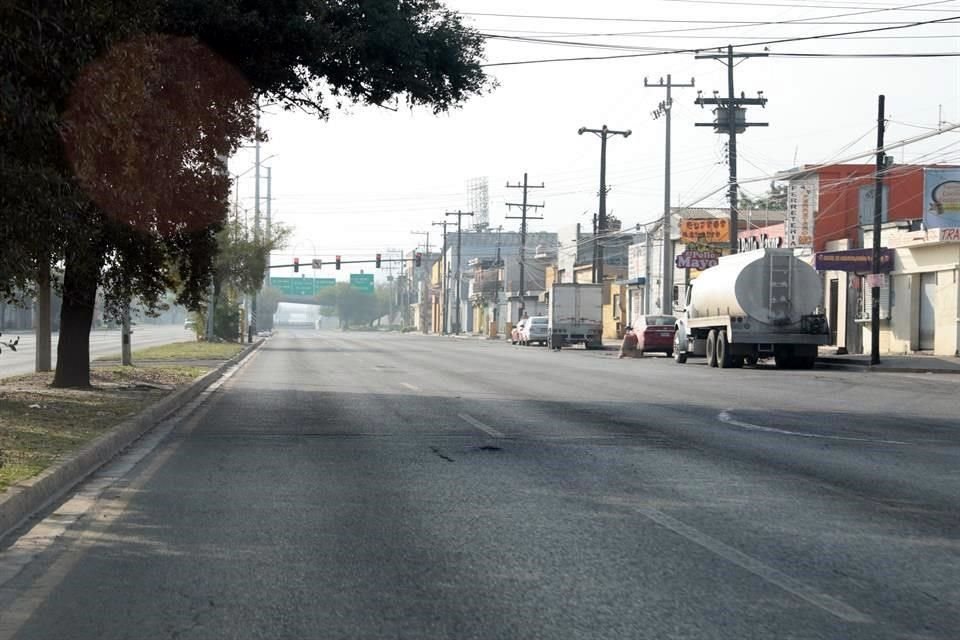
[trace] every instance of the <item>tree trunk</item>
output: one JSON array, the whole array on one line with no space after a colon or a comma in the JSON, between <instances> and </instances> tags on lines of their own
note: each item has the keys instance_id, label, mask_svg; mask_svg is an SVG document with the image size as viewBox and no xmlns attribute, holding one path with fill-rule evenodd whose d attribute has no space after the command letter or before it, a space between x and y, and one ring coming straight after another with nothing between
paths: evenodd
<instances>
[{"instance_id":1,"label":"tree trunk","mask_svg":"<svg viewBox=\"0 0 960 640\"><path fill-rule=\"evenodd\" d=\"M56 388L90 388L90 335L95 308L98 277L101 262L99 252L90 244L74 240L67 249L63 288L63 299L61 308L56 370L52 386Z\"/></svg>"}]
</instances>

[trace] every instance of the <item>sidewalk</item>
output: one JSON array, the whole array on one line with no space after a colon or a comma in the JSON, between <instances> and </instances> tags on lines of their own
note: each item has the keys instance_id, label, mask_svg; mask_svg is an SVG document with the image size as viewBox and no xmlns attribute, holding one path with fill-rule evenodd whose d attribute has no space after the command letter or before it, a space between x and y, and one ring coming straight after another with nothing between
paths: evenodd
<instances>
[{"instance_id":1,"label":"sidewalk","mask_svg":"<svg viewBox=\"0 0 960 640\"><path fill-rule=\"evenodd\" d=\"M931 373L960 374L960 357L937 356L918 354L901 355L885 354L880 354L880 364L871 366L869 354L843 355L837 355L834 347L821 348L817 364L829 367L843 367L880 372L915 373Z\"/></svg>"}]
</instances>

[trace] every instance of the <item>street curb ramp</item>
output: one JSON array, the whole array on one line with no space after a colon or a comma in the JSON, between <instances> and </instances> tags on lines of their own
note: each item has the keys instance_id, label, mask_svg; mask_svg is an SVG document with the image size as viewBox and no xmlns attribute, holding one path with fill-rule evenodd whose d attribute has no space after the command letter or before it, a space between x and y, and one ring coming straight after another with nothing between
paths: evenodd
<instances>
[{"instance_id":1,"label":"street curb ramp","mask_svg":"<svg viewBox=\"0 0 960 640\"><path fill-rule=\"evenodd\" d=\"M226 370L241 361L261 346L265 340L259 340L192 383L164 398L135 416L119 424L78 451L71 454L39 474L10 487L0 495L0 541L24 524L30 517L58 500L151 430L158 424L198 396L223 375Z\"/></svg>"}]
</instances>

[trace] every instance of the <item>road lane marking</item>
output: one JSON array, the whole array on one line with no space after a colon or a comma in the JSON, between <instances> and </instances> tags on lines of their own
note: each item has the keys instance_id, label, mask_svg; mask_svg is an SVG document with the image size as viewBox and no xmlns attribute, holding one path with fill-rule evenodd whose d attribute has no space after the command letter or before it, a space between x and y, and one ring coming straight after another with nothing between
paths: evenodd
<instances>
[{"instance_id":1,"label":"road lane marking","mask_svg":"<svg viewBox=\"0 0 960 640\"><path fill-rule=\"evenodd\" d=\"M463 413L457 415L463 420L494 438L500 439L505 438L505 435L501 432L489 426L467 414Z\"/></svg>"},{"instance_id":2,"label":"road lane marking","mask_svg":"<svg viewBox=\"0 0 960 640\"><path fill-rule=\"evenodd\" d=\"M637 511L652 521L770 583L847 622L866 624L874 622L872 618L836 598L821 592L810 586L718 540L699 530L676 519L657 509L633 505Z\"/></svg>"},{"instance_id":3,"label":"road lane marking","mask_svg":"<svg viewBox=\"0 0 960 640\"><path fill-rule=\"evenodd\" d=\"M799 432L757 425L739 420L732 417L729 409L720 413L717 417L720 422L748 430L765 432L804 438L860 442L876 444L905 445L911 445L912 443L900 441L837 436Z\"/></svg>"},{"instance_id":4,"label":"road lane marking","mask_svg":"<svg viewBox=\"0 0 960 640\"><path fill-rule=\"evenodd\" d=\"M400 384L405 387L413 391L418 392L420 391L420 389L414 385L411 384L406 382L401 382Z\"/></svg>"}]
</instances>

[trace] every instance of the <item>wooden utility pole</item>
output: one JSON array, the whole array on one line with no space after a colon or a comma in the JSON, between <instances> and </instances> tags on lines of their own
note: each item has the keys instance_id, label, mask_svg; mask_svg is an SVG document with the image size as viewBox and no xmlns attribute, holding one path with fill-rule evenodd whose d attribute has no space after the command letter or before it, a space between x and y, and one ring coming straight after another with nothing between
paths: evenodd
<instances>
[{"instance_id":1,"label":"wooden utility pole","mask_svg":"<svg viewBox=\"0 0 960 640\"><path fill-rule=\"evenodd\" d=\"M592 129L581 127L577 134L592 133L601 138L600 180L599 207L596 232L594 238L594 257L596 266L594 279L595 283L603 283L604 262L602 243L599 241L606 231L607 226L606 205L606 196L607 192L606 181L606 153L608 136L621 135L626 138L633 134L631 130L618 131L609 129L606 124L600 129Z\"/></svg>"},{"instance_id":2,"label":"wooden utility pole","mask_svg":"<svg viewBox=\"0 0 960 640\"><path fill-rule=\"evenodd\" d=\"M880 363L879 351L880 347L880 294L879 277L881 265L881 233L883 205L884 170L886 165L884 145L885 127L885 95L880 95L878 101L878 126L874 201L872 250L872 267L873 281L871 289L871 351L870 362L872 366Z\"/></svg>"},{"instance_id":3,"label":"wooden utility pole","mask_svg":"<svg viewBox=\"0 0 960 640\"><path fill-rule=\"evenodd\" d=\"M507 216L506 219L521 219L521 241L519 255L520 281L519 297L520 301L518 319L523 317L525 310L525 250L528 220L542 220L542 217L530 217L527 213L528 209L538 209L543 208L545 204L533 205L528 203L528 189L543 189L546 185L528 185L528 174L524 172L523 184L512 185L508 182L505 187L512 189L523 189L522 203L506 203L508 207L520 207L522 211L522 216ZM499 259L499 245L498 247L498 261Z\"/></svg>"},{"instance_id":4,"label":"wooden utility pole","mask_svg":"<svg viewBox=\"0 0 960 640\"><path fill-rule=\"evenodd\" d=\"M456 272L456 318L454 330L455 334L459 335L461 331L461 309L462 285L461 281L462 235L462 216L473 216L474 212L463 212L459 210L455 212L446 212L446 216L457 216L457 249Z\"/></svg>"},{"instance_id":5,"label":"wooden utility pole","mask_svg":"<svg viewBox=\"0 0 960 640\"><path fill-rule=\"evenodd\" d=\"M762 92L758 92L758 98L746 98L742 91L738 99L734 92L734 58L767 57L768 53L733 53L732 45L727 47L726 53L706 54L696 54L695 59L715 59L727 65L728 95L726 99L718 97L718 92L714 92L714 99L702 98L702 92L698 92L698 97L695 103L701 106L710 105L716 106L714 112L717 116L713 123L695 123L695 126L707 126L714 127L717 133L728 135L728 152L729 176L728 197L730 205L730 228L729 245L731 254L738 253L738 175L737 134L745 131L747 127L767 127L768 123L747 123L745 105L756 105L764 107L767 101Z\"/></svg>"}]
</instances>

